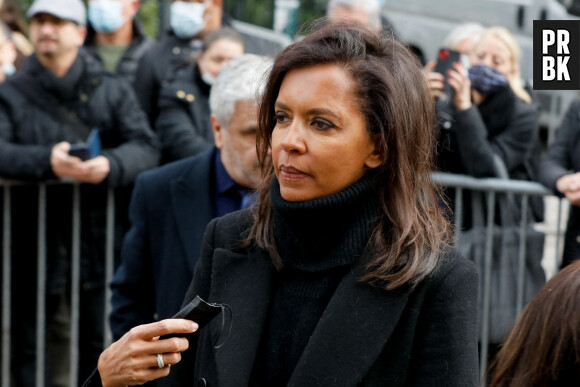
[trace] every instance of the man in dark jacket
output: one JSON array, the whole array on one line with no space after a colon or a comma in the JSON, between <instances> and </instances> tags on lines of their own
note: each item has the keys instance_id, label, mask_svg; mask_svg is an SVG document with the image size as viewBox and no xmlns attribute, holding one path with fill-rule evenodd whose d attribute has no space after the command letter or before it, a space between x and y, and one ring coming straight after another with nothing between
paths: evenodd
<instances>
[{"instance_id":1,"label":"man in dark jacket","mask_svg":"<svg viewBox=\"0 0 580 387\"><path fill-rule=\"evenodd\" d=\"M115 341L134 326L170 317L178 311L193 274L193 269L201 250L201 242L205 228L211 219L247 206L252 203L251 189L255 188L260 178L260 173L255 144L258 108L254 99L259 89L259 81L270 66L270 61L256 55L244 55L231 60L219 74L211 92L210 103L216 147L195 157L178 161L141 175L137 180L130 208L131 227L123 243L122 262L112 281L112 312L110 320L111 328Z\"/></svg>"},{"instance_id":2,"label":"man in dark jacket","mask_svg":"<svg viewBox=\"0 0 580 387\"><path fill-rule=\"evenodd\" d=\"M91 55L102 63L105 69L110 72L120 74L132 84L135 80L135 75L138 62L141 58L154 43L147 37L141 24L136 18L140 3L140 0L121 0L117 1L103 0L89 0L88 13L89 24L87 37L84 47Z\"/></svg>"},{"instance_id":3,"label":"man in dark jacket","mask_svg":"<svg viewBox=\"0 0 580 387\"><path fill-rule=\"evenodd\" d=\"M561 269L580 258L580 137L580 100L575 100L570 105L557 132L554 140L539 164L538 173L538 180L549 188L559 197L566 197L571 203L565 234L563 256L561 263Z\"/></svg>"},{"instance_id":4,"label":"man in dark jacket","mask_svg":"<svg viewBox=\"0 0 580 387\"><path fill-rule=\"evenodd\" d=\"M202 50L197 55L197 60L189 66L180 67L170 82L162 87L160 91L158 104L159 114L155 123L154 130L158 136L162 147L162 164L196 155L214 146L214 137L210 118L211 114L209 100L211 87L220 70L232 59L244 53L244 42L242 36L236 31L230 28L221 28L211 32L205 36Z\"/></svg>"},{"instance_id":5,"label":"man in dark jacket","mask_svg":"<svg viewBox=\"0 0 580 387\"><path fill-rule=\"evenodd\" d=\"M171 5L170 22L171 29L143 56L139 63L136 77L137 81L134 85L140 103L153 125L158 114L157 104L160 90L163 82L171 78L176 68L188 61L194 52L201 50L203 37L208 33L222 27L230 27L241 33L244 38L247 53L262 55L274 55L292 41L287 36L270 30L231 19L223 10L222 0L174 0Z\"/></svg>"},{"instance_id":6,"label":"man in dark jacket","mask_svg":"<svg viewBox=\"0 0 580 387\"><path fill-rule=\"evenodd\" d=\"M80 303L79 328L79 377L84 379L95 364L103 344L103 326L105 251L105 204L109 187L127 188L139 173L156 165L159 158L159 145L128 83L122 79L104 72L100 64L79 50L85 37L85 9L81 0L36 0L26 14L31 18L30 36L37 53L26 60L19 73L0 86L0 176L20 180L51 180L57 178L67 178L80 183L80 211L75 211L80 217L80 261L73 265L80 273L80 289ZM73 194L70 185L56 185L46 188L46 201L38 199L39 192L35 187L18 186L11 189L12 277L12 294L16 296L12 303L13 372L17 385L29 386L35 383L35 365L36 275L37 255L43 258L42 245L37 245L35 233L40 212L35 204L41 201L46 210L46 286L38 292L45 295L47 322L51 320L59 301L68 293L70 274L73 229L71 225ZM74 145L86 141L91 129L98 131L102 149L101 154L85 161L68 153Z\"/></svg>"}]
</instances>

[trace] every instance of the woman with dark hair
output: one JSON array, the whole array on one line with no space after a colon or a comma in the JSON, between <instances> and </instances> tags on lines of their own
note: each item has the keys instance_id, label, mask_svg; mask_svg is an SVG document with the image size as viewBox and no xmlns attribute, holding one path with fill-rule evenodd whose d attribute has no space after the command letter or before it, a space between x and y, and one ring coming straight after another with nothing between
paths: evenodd
<instances>
[{"instance_id":1,"label":"woman with dark hair","mask_svg":"<svg viewBox=\"0 0 580 387\"><path fill-rule=\"evenodd\" d=\"M432 167L434 113L427 84L412 53L400 43L358 26L330 25L317 30L278 54L270 74L260 108L257 149L264 173L257 208L241 211L212 221L206 231L204 246L185 302L198 295L209 302L227 304L231 310L231 324L219 346L214 345L223 327L219 317L188 339L178 338L156 340L156 336L197 330L197 324L173 318L135 328L101 354L98 368L103 385L117 386L144 382L170 374L160 383L232 386L323 386L327 385L356 386L476 386L478 377L476 320L477 274L472 263L457 256L449 247L449 227L437 206L435 187L429 175Z\"/></svg>"},{"instance_id":2,"label":"woman with dark hair","mask_svg":"<svg viewBox=\"0 0 580 387\"><path fill-rule=\"evenodd\" d=\"M580 386L580 262L577 261L566 267L546 283L527 305L499 353L493 365L494 372L491 387L535 387L558 386Z\"/></svg>"}]
</instances>

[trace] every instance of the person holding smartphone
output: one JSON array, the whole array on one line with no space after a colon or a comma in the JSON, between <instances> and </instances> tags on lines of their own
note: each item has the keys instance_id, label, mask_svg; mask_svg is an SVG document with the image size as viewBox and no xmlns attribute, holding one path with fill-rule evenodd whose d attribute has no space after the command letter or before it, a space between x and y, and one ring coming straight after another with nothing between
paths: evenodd
<instances>
[{"instance_id":1,"label":"person holding smartphone","mask_svg":"<svg viewBox=\"0 0 580 387\"><path fill-rule=\"evenodd\" d=\"M438 135L438 154L437 163L438 169L447 172L471 175L475 177L497 177L495 155L499 156L506 168L510 178L527 179L532 172L532 151L539 141L538 133L540 112L538 104L531 99L530 95L522 86L518 64L520 53L519 46L510 32L502 27L492 27L485 30L473 47L470 57L471 67L467 68L460 62L454 62L444 75L434 72L435 63L430 63L425 69L433 100L436 101L447 83L454 92L453 98L452 125L440 128ZM470 227L470 210L466 207L464 226Z\"/></svg>"}]
</instances>

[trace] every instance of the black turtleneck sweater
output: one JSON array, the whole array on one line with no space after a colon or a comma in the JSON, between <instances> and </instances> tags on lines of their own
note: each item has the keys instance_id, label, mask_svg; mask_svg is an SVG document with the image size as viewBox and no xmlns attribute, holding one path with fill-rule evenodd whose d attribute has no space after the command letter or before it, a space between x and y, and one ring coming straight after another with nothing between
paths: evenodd
<instances>
[{"instance_id":1,"label":"black turtleneck sweater","mask_svg":"<svg viewBox=\"0 0 580 387\"><path fill-rule=\"evenodd\" d=\"M341 191L322 198L301 202L288 202L281 197L278 179L273 180L270 192L272 206L275 212L277 250L285 267L273 276L273 292L250 384L254 386L282 386L286 385L339 282L358 259L366 246L379 212L378 198L372 183L374 173L367 173L363 178Z\"/></svg>"}]
</instances>

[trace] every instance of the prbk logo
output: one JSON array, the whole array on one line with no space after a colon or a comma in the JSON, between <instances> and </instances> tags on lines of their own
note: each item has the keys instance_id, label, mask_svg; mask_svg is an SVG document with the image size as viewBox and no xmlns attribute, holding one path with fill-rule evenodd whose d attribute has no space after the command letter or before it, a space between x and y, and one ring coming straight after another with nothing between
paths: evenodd
<instances>
[{"instance_id":1,"label":"prbk logo","mask_svg":"<svg viewBox=\"0 0 580 387\"><path fill-rule=\"evenodd\" d=\"M533 89L538 90L580 90L580 20L533 20Z\"/></svg>"}]
</instances>

